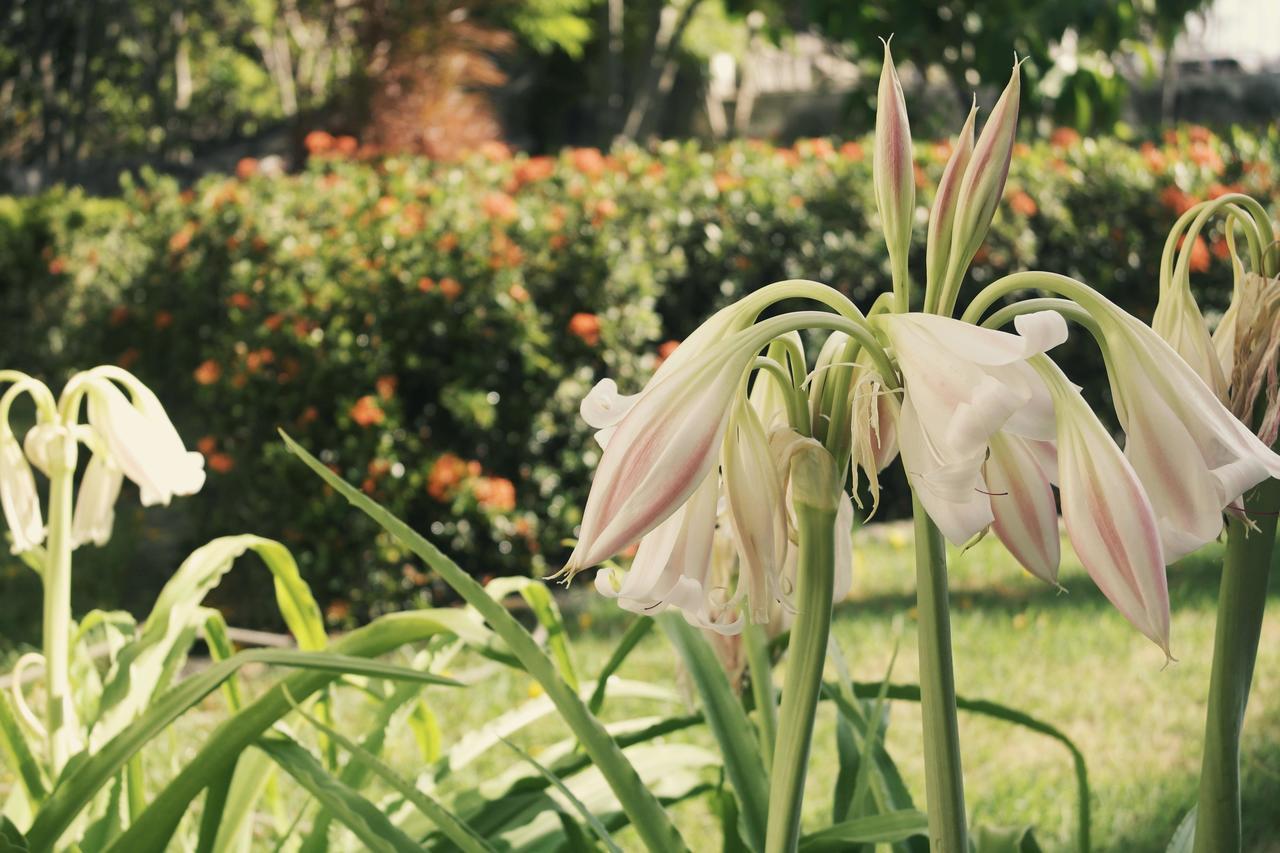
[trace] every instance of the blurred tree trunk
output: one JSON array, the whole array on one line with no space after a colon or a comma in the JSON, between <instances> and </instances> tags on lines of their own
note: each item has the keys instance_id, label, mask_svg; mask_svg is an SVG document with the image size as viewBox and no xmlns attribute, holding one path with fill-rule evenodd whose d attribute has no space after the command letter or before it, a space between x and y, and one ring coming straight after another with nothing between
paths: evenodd
<instances>
[{"instance_id":1,"label":"blurred tree trunk","mask_svg":"<svg viewBox=\"0 0 1280 853\"><path fill-rule=\"evenodd\" d=\"M684 33L702 0L687 0L683 8L678 9L674 4L664 4L659 8L644 79L634 95L620 135L627 139L636 139L651 129L655 114L673 85L678 66L678 48Z\"/></svg>"}]
</instances>

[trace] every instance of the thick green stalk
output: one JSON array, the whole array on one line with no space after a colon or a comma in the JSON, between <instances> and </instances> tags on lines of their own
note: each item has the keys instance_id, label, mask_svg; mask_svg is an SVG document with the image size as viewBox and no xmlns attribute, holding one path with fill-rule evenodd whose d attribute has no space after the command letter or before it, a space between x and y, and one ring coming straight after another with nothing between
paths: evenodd
<instances>
[{"instance_id":1,"label":"thick green stalk","mask_svg":"<svg viewBox=\"0 0 1280 853\"><path fill-rule=\"evenodd\" d=\"M763 626L749 623L743 630L743 641L751 682L753 698L758 717L757 723L762 757L767 772L771 768L777 733L777 709L767 637Z\"/></svg>"},{"instance_id":2,"label":"thick green stalk","mask_svg":"<svg viewBox=\"0 0 1280 853\"><path fill-rule=\"evenodd\" d=\"M968 845L950 632L945 544L937 528L928 517L918 499L913 496L913 507L917 577L917 596L920 682L927 800L931 849L936 853L967 853Z\"/></svg>"},{"instance_id":3,"label":"thick green stalk","mask_svg":"<svg viewBox=\"0 0 1280 853\"><path fill-rule=\"evenodd\" d=\"M1227 546L1220 587L1214 649L1208 700L1194 847L1195 853L1229 853L1242 849L1242 823L1240 793L1240 737L1259 643L1277 526L1276 510L1280 508L1280 484L1273 479L1248 496L1246 504L1259 529L1251 530L1240 519L1232 517L1228 523Z\"/></svg>"},{"instance_id":4,"label":"thick green stalk","mask_svg":"<svg viewBox=\"0 0 1280 853\"><path fill-rule=\"evenodd\" d=\"M834 534L835 510L798 503L796 507L799 538L796 602L797 613L788 649L789 658L782 699L781 714L770 778L767 853L789 853L797 849L806 771L830 628L834 577Z\"/></svg>"},{"instance_id":5,"label":"thick green stalk","mask_svg":"<svg viewBox=\"0 0 1280 853\"><path fill-rule=\"evenodd\" d=\"M47 556L43 574L43 629L42 640L47 689L46 720L49 765L54 778L61 771L71 754L70 726L73 717L69 678L69 652L71 613L72 494L75 465L75 445L69 437L55 443L50 475Z\"/></svg>"}]
</instances>

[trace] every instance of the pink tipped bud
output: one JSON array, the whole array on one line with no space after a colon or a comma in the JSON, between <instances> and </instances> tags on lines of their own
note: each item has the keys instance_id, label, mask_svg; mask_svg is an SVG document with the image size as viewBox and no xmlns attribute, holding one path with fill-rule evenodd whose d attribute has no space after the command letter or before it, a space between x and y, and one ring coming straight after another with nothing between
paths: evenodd
<instances>
[{"instance_id":1,"label":"pink tipped bud","mask_svg":"<svg viewBox=\"0 0 1280 853\"><path fill-rule=\"evenodd\" d=\"M974 126L977 108L975 103L958 135L950 157L938 185L929 222L926 256L926 292L933 292L941 283L940 279L945 275L952 244L953 226L961 185L974 150Z\"/></svg>"},{"instance_id":2,"label":"pink tipped bud","mask_svg":"<svg viewBox=\"0 0 1280 853\"><path fill-rule=\"evenodd\" d=\"M1032 361L1055 399L1058 441L1058 471L1063 520L1077 556L1099 588L1128 621L1169 655L1170 609L1165 568L1166 559L1156 515L1146 488L1131 464L1082 397L1057 367L1045 359Z\"/></svg>"},{"instance_id":3,"label":"pink tipped bud","mask_svg":"<svg viewBox=\"0 0 1280 853\"><path fill-rule=\"evenodd\" d=\"M1004 190L1016 136L1020 91L1019 63L1014 66L1010 81L995 106L975 146L960 186L952 229L952 235L947 272L947 286L954 288L985 239L991 222Z\"/></svg>"},{"instance_id":4,"label":"pink tipped bud","mask_svg":"<svg viewBox=\"0 0 1280 853\"><path fill-rule=\"evenodd\" d=\"M878 92L873 173L878 210L892 266L905 266L909 246L915 203L914 167L912 155L912 141L903 91L893 62L888 42L885 42L884 59Z\"/></svg>"}]
</instances>

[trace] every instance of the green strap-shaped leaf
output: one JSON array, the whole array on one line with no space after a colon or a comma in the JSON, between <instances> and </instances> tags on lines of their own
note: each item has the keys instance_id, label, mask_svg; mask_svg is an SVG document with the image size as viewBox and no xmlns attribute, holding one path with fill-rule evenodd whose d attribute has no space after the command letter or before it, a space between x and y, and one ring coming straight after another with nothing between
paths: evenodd
<instances>
[{"instance_id":1,"label":"green strap-shaped leaf","mask_svg":"<svg viewBox=\"0 0 1280 853\"><path fill-rule=\"evenodd\" d=\"M590 810L565 784L561 779L537 761L532 756L509 740L503 738L503 743L515 752L527 763L538 771L569 802L572 807L587 823L596 835L612 853L621 853L621 851L599 819Z\"/></svg>"},{"instance_id":2,"label":"green strap-shaped leaf","mask_svg":"<svg viewBox=\"0 0 1280 853\"><path fill-rule=\"evenodd\" d=\"M592 714L598 714L603 706L610 677L617 671L640 642L652 629L654 622L652 618L645 616L640 616L630 624L616 645L610 657L598 675L596 686L587 705Z\"/></svg>"},{"instance_id":3,"label":"green strap-shaped leaf","mask_svg":"<svg viewBox=\"0 0 1280 853\"><path fill-rule=\"evenodd\" d=\"M368 753L376 755L382 750L390 723L396 712L407 703L415 699L421 690L421 685L402 683L397 685L390 695L379 700L372 722L360 745ZM328 813L321 811L316 817L308 835L297 853L322 853L328 849L328 832L333 819ZM339 779L345 784L358 790L363 786L371 770L366 764L350 761L340 772Z\"/></svg>"},{"instance_id":4,"label":"green strap-shaped leaf","mask_svg":"<svg viewBox=\"0 0 1280 853\"><path fill-rule=\"evenodd\" d=\"M513 576L493 579L484 588L496 602L510 594L518 592L528 605L541 625L547 630L547 643L564 679L576 693L579 689L579 681L573 663L563 617L558 606L544 583L526 577Z\"/></svg>"},{"instance_id":5,"label":"green strap-shaped leaf","mask_svg":"<svg viewBox=\"0 0 1280 853\"><path fill-rule=\"evenodd\" d=\"M385 781L423 814L465 853L493 853L493 847L434 799L398 774L374 755L329 726L298 708L298 713L312 725L322 731L351 756L353 761L362 764Z\"/></svg>"},{"instance_id":6,"label":"green strap-shaped leaf","mask_svg":"<svg viewBox=\"0 0 1280 853\"><path fill-rule=\"evenodd\" d=\"M768 780L754 728L729 682L723 666L704 637L683 618L674 614L664 614L657 618L664 631L681 656L701 698L706 722L719 744L727 775L741 804L740 815L745 842L751 850L764 850L769 799Z\"/></svg>"},{"instance_id":7,"label":"green strap-shaped leaf","mask_svg":"<svg viewBox=\"0 0 1280 853\"><path fill-rule=\"evenodd\" d=\"M0 746L3 750L7 765L17 770L18 778L22 785L29 800L35 804L39 804L47 794L47 787L42 768L31 752L26 737L21 729L5 691L0 691Z\"/></svg>"},{"instance_id":8,"label":"green strap-shaped leaf","mask_svg":"<svg viewBox=\"0 0 1280 853\"><path fill-rule=\"evenodd\" d=\"M1179 824L1172 836L1166 849L1166 853L1192 853L1194 846L1197 807L1193 805Z\"/></svg>"},{"instance_id":9,"label":"green strap-shaped leaf","mask_svg":"<svg viewBox=\"0 0 1280 853\"><path fill-rule=\"evenodd\" d=\"M837 853L848 850L850 846L858 844L881 843L901 841L915 835L928 834L928 819L924 813L914 810L904 810L885 814L856 818L802 837L799 844L800 853Z\"/></svg>"},{"instance_id":10,"label":"green strap-shaped leaf","mask_svg":"<svg viewBox=\"0 0 1280 853\"><path fill-rule=\"evenodd\" d=\"M93 725L92 742L98 745L116 734L150 702L157 688L164 687L166 675L175 671L188 644L184 641L197 622L203 599L217 585L239 557L251 549L259 555L273 575L278 605L285 622L303 650L322 650L327 643L320 610L287 549L277 541L246 535L217 538L191 554L164 586L136 639L121 649L104 686L96 720Z\"/></svg>"},{"instance_id":11,"label":"green strap-shaped leaf","mask_svg":"<svg viewBox=\"0 0 1280 853\"><path fill-rule=\"evenodd\" d=\"M646 787L617 744L574 691L564 680L553 663L516 619L486 593L483 587L427 540L340 477L282 432L286 445L330 486L428 564L466 601L480 613L531 676L538 681L555 704L566 724L572 729L618 799L646 846L662 853L687 850L686 846L665 808Z\"/></svg>"},{"instance_id":12,"label":"green strap-shaped leaf","mask_svg":"<svg viewBox=\"0 0 1280 853\"><path fill-rule=\"evenodd\" d=\"M343 784L328 772L310 752L294 741L274 736L261 739L257 745L342 823L352 831L367 849L376 853L420 853L421 847L393 824L383 812L353 789Z\"/></svg>"},{"instance_id":13,"label":"green strap-shaped leaf","mask_svg":"<svg viewBox=\"0 0 1280 853\"><path fill-rule=\"evenodd\" d=\"M229 637L227 624L220 611L207 609L203 625L204 635L211 659L216 662L230 659L235 653L234 646ZM233 675L222 684L222 691L232 712L239 711L244 704L238 675Z\"/></svg>"},{"instance_id":14,"label":"green strap-shaped leaf","mask_svg":"<svg viewBox=\"0 0 1280 853\"><path fill-rule=\"evenodd\" d=\"M32 850L51 850L76 816L139 749L246 663L254 662L309 670L289 676L245 709L229 718L214 733L191 764L159 794L116 844L119 850L162 849L190 801L252 742L290 708L282 693L286 684L294 697L307 697L344 673L458 686L458 682L414 670L355 656L380 654L408 641L451 629L447 614L433 614L418 621L403 618L417 614L393 614L347 636L337 651L352 650L355 655L274 649L244 651L182 682L149 705L146 711L93 754L74 757L50 794L27 835ZM163 836L157 844L131 842L149 833Z\"/></svg>"}]
</instances>

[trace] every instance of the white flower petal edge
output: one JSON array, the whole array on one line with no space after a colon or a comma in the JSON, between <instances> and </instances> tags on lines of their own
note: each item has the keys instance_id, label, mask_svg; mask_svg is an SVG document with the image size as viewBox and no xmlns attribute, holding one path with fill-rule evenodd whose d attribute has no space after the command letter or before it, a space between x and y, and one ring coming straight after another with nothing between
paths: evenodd
<instances>
[{"instance_id":1,"label":"white flower petal edge","mask_svg":"<svg viewBox=\"0 0 1280 853\"><path fill-rule=\"evenodd\" d=\"M990 437L1003 428L1028 438L1045 440L1053 436L1052 403L1044 384L1026 364L1026 360L1063 342L1068 334L1065 321L1057 312L1037 312L1016 318L1017 335L983 328L945 317L921 314L883 315L875 319L887 336L903 373L904 395L898 424L898 440L908 477L931 518L950 542L961 545L994 521L982 472Z\"/></svg>"},{"instance_id":2,"label":"white flower petal edge","mask_svg":"<svg viewBox=\"0 0 1280 853\"><path fill-rule=\"evenodd\" d=\"M203 456L197 452L188 452L172 423L153 394L139 383L131 390L136 401L132 403L113 382L102 380L93 383L89 390L89 420L122 472L140 487L142 505L168 504L173 496L194 494L203 486L205 479Z\"/></svg>"},{"instance_id":3,"label":"white flower petal edge","mask_svg":"<svg viewBox=\"0 0 1280 853\"><path fill-rule=\"evenodd\" d=\"M722 466L727 509L738 548L740 577L746 586L749 610L753 623L767 622L770 604L780 597L778 582L788 549L787 520L782 479L776 466L768 438L754 408L739 397L740 401L724 442L722 454Z\"/></svg>"},{"instance_id":4,"label":"white flower petal edge","mask_svg":"<svg viewBox=\"0 0 1280 853\"><path fill-rule=\"evenodd\" d=\"M1060 538L1056 503L1048 475L1043 467L1040 453L1030 440L1002 431L992 437L985 469L985 481L991 492L990 503L993 514L993 531L1014 557L1033 575L1056 586L1060 559Z\"/></svg>"},{"instance_id":5,"label":"white flower petal edge","mask_svg":"<svg viewBox=\"0 0 1280 853\"><path fill-rule=\"evenodd\" d=\"M12 538L11 553L18 554L39 546L45 537L45 530L39 498L32 468L16 438L6 430L0 436L0 506Z\"/></svg>"},{"instance_id":6,"label":"white flower petal edge","mask_svg":"<svg viewBox=\"0 0 1280 853\"><path fill-rule=\"evenodd\" d=\"M1033 362L1053 393L1057 412L1060 491L1063 518L1072 546L1094 582L1126 619L1170 656L1170 613L1165 563L1155 511L1136 471L1076 389L1046 357Z\"/></svg>"},{"instance_id":7,"label":"white flower petal edge","mask_svg":"<svg viewBox=\"0 0 1280 853\"><path fill-rule=\"evenodd\" d=\"M103 547L109 540L114 526L114 507L120 493L123 481L123 472L109 455L95 453L88 463L81 481L73 513L72 530L73 548L90 543Z\"/></svg>"},{"instance_id":8,"label":"white flower petal edge","mask_svg":"<svg viewBox=\"0 0 1280 853\"><path fill-rule=\"evenodd\" d=\"M717 476L707 476L688 500L666 520L642 539L631 566L618 582L616 571L604 569L596 573L595 586L601 594L618 600L620 606L632 612L654 615L674 606L692 624L727 634L739 633L743 623L741 615L732 614L727 590L714 589L711 571L719 490Z\"/></svg>"},{"instance_id":9,"label":"white flower petal edge","mask_svg":"<svg viewBox=\"0 0 1280 853\"><path fill-rule=\"evenodd\" d=\"M1117 309L1098 318L1106 341L1117 415L1126 434L1125 454L1144 483L1159 520L1166 560L1173 561L1217 537L1223 527L1222 510L1236 502L1244 492L1270 477L1280 476L1280 458L1222 404L1215 393L1173 348L1143 323Z\"/></svg>"}]
</instances>

